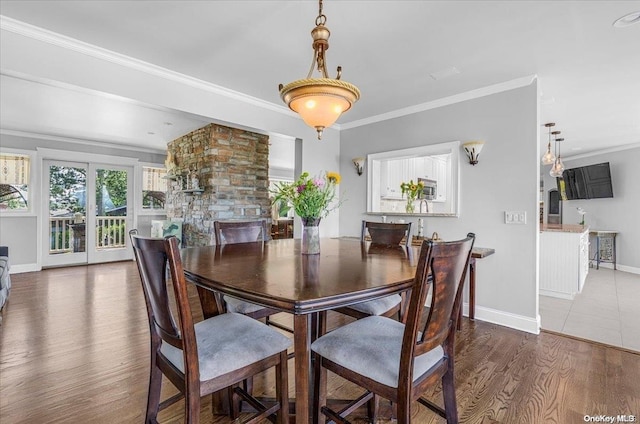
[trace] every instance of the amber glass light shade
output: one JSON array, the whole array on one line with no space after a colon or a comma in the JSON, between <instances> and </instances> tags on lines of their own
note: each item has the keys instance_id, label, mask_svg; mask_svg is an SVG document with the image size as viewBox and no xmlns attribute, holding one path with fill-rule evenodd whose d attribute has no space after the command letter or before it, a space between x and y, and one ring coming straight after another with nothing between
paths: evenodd
<instances>
[{"instance_id":1,"label":"amber glass light shade","mask_svg":"<svg viewBox=\"0 0 640 424\"><path fill-rule=\"evenodd\" d=\"M319 11L316 21L316 27L311 31L314 53L311 66L307 78L294 81L285 85L279 84L280 96L288 107L299 114L307 125L316 129L318 136L318 140L322 138L323 129L334 124L341 114L347 111L360 97L360 91L356 86L341 80L342 67L337 68L338 73L335 79L329 78L327 73L325 53L329 46L330 31L325 25L326 17L322 12L322 0L319 0ZM321 78L310 78L316 66Z\"/></svg>"},{"instance_id":2,"label":"amber glass light shade","mask_svg":"<svg viewBox=\"0 0 640 424\"><path fill-rule=\"evenodd\" d=\"M323 129L334 124L342 113L350 109L352 105L360 96L359 90L351 84L340 80L325 78L310 78L293 82L283 87L280 92L283 100L293 110L299 114L307 125L316 129L320 139Z\"/></svg>"}]
</instances>

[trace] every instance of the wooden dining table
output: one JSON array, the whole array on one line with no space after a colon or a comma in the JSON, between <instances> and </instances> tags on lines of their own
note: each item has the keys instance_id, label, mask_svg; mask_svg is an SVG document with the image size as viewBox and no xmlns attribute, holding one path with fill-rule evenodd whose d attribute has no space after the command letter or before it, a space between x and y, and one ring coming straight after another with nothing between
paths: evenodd
<instances>
[{"instance_id":1,"label":"wooden dining table","mask_svg":"<svg viewBox=\"0 0 640 424\"><path fill-rule=\"evenodd\" d=\"M324 311L382 297L409 289L413 281L419 255L419 246L382 248L351 239L321 239L321 253L317 255L301 255L299 239L283 239L262 242L188 248L182 250L183 267L187 279L202 288L255 303L266 307L293 314L293 329L295 364L295 423L302 424L313 422L312 411L313 388L310 345L318 334L318 313Z\"/></svg>"}]
</instances>

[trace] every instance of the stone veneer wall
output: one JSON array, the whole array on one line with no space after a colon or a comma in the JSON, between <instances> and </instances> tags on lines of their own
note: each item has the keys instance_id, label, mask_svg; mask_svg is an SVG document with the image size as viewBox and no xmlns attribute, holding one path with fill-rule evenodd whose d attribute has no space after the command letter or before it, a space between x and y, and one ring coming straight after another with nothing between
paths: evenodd
<instances>
[{"instance_id":1,"label":"stone veneer wall","mask_svg":"<svg viewBox=\"0 0 640 424\"><path fill-rule=\"evenodd\" d=\"M205 190L201 193L185 192L186 178L181 183L180 179L172 181L167 193L166 206L168 219L183 219L183 245L189 247L215 244L214 228L213 223L217 220L267 219L270 224L270 204L268 188L268 136L239 129L214 124L210 124L168 143L168 150L173 156L176 167L175 174L184 177L195 172L199 181L199 186Z\"/></svg>"}]
</instances>

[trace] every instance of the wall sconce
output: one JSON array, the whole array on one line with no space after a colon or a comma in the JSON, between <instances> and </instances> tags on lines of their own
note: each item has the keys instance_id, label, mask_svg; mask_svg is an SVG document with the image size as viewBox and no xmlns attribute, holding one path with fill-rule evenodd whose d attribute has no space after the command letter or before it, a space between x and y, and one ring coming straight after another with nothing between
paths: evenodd
<instances>
[{"instance_id":1,"label":"wall sconce","mask_svg":"<svg viewBox=\"0 0 640 424\"><path fill-rule=\"evenodd\" d=\"M352 161L355 167L356 171L359 176L361 176L363 172L363 168L365 160L364 158L360 157L356 158L353 158Z\"/></svg>"},{"instance_id":2,"label":"wall sconce","mask_svg":"<svg viewBox=\"0 0 640 424\"><path fill-rule=\"evenodd\" d=\"M470 141L463 144L463 148L466 154L469 159L469 163L475 166L478 162L478 158L481 151L485 143L484 141Z\"/></svg>"}]
</instances>

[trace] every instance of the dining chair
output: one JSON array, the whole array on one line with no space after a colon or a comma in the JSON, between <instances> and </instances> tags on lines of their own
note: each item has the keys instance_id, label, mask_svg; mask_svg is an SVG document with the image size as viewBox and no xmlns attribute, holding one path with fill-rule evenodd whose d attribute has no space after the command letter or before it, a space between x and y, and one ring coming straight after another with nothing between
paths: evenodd
<instances>
[{"instance_id":1,"label":"dining chair","mask_svg":"<svg viewBox=\"0 0 640 424\"><path fill-rule=\"evenodd\" d=\"M402 244L406 247L410 246L411 227L411 223L385 223L368 221L362 220L360 243L370 240L371 244L381 248L388 247L396 247ZM400 294L395 294L378 299L367 301L336 309L336 311L355 318L360 319L369 316L383 316L390 317L396 315L402 320L404 311L404 305L403 298Z\"/></svg>"},{"instance_id":2,"label":"dining chair","mask_svg":"<svg viewBox=\"0 0 640 424\"><path fill-rule=\"evenodd\" d=\"M372 243L391 245L396 245L403 244L410 247L411 243L410 235L412 223L395 223L375 222L363 220L361 230L361 241L365 241L368 235Z\"/></svg>"},{"instance_id":3,"label":"dining chair","mask_svg":"<svg viewBox=\"0 0 640 424\"><path fill-rule=\"evenodd\" d=\"M323 422L323 415L338 423L348 423L344 417L361 405L368 403L369 419L375 423L378 397L383 397L392 401L396 407L398 424L410 424L411 404L416 400L446 419L448 424L458 423L454 378L455 342L456 327L466 273L475 237L474 233L469 233L465 239L451 242L424 241L422 247L413 284L405 324L386 317L374 316L361 319L339 328L317 339L311 346L315 361L314 378L314 409L319 421ZM343 409L343 413L336 412L326 407L326 381L328 370L366 389L365 394ZM421 396L428 390L438 386L438 379L442 382L444 409ZM433 285L433 293L425 322L425 306L429 285Z\"/></svg>"},{"instance_id":4,"label":"dining chair","mask_svg":"<svg viewBox=\"0 0 640 424\"><path fill-rule=\"evenodd\" d=\"M194 324L190 307L177 238L173 235L165 239L140 237L135 230L130 230L130 236L143 288L151 335L150 377L145 422L149 424L157 424L157 413L180 399L185 398L185 423L195 424L199 422L200 405L201 397L226 389L232 402L231 417L236 420L239 412L237 406L241 397L257 409L257 413L242 423L255 423L267 417L280 424L288 423L288 395L287 350L292 343L287 337L253 319L237 313L219 314ZM274 366L276 375L276 402L269 408L262 405L238 385L243 381ZM160 402L163 373L181 393ZM167 282L167 263L173 288L177 313L173 314Z\"/></svg>"},{"instance_id":5,"label":"dining chair","mask_svg":"<svg viewBox=\"0 0 640 424\"><path fill-rule=\"evenodd\" d=\"M245 243L268 240L267 226L265 220L253 220L251 221L214 221L214 232L217 245L234 244ZM223 312L236 312L257 319L265 318L266 323L289 332L293 332L290 328L270 320L269 317L280 312L280 311L228 296L222 296L218 295L218 308ZM201 300L210 295L211 291L204 289L199 289Z\"/></svg>"}]
</instances>

